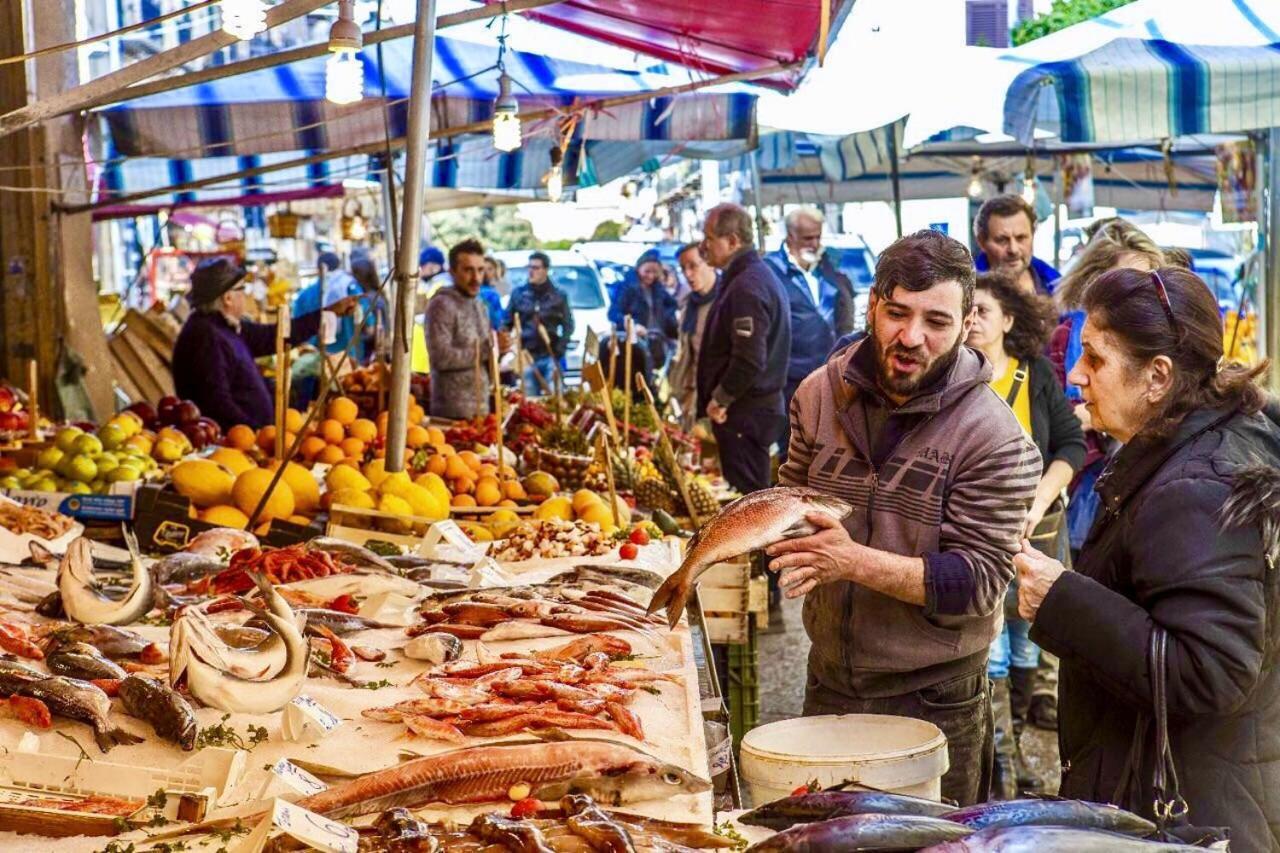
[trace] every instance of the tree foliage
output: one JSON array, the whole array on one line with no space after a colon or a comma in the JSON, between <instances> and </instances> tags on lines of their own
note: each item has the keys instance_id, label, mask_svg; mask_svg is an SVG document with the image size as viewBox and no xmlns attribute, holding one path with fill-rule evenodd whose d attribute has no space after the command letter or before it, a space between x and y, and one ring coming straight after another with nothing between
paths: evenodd
<instances>
[{"instance_id":1,"label":"tree foliage","mask_svg":"<svg viewBox=\"0 0 1280 853\"><path fill-rule=\"evenodd\" d=\"M447 252L447 248L468 237L477 237L488 251L537 248L537 243L531 224L518 216L514 204L492 207L474 207L428 214L431 225L431 243Z\"/></svg>"},{"instance_id":2,"label":"tree foliage","mask_svg":"<svg viewBox=\"0 0 1280 853\"><path fill-rule=\"evenodd\" d=\"M1011 41L1015 46L1024 44L1070 26L1093 18L1128 4L1134 0L1053 0L1052 6L1049 12L1023 21L1016 25L1011 32Z\"/></svg>"}]
</instances>

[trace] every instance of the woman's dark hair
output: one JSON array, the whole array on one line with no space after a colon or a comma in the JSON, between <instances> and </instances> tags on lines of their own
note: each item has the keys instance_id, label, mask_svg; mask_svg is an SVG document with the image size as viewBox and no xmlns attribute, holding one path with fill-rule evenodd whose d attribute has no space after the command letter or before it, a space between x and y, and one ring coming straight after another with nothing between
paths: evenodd
<instances>
[{"instance_id":1,"label":"woman's dark hair","mask_svg":"<svg viewBox=\"0 0 1280 853\"><path fill-rule=\"evenodd\" d=\"M1190 271L1175 267L1163 267L1153 274L1125 268L1113 270L1098 277L1084 294L1084 308L1095 325L1114 334L1134 364L1142 365L1163 354L1173 363L1172 385L1156 415L1141 432L1155 438L1169 437L1187 413L1203 408L1235 408L1250 414L1262 409L1265 394L1254 380L1270 366L1265 362L1252 368L1235 363L1219 365L1224 353L1223 328L1216 299L1202 280ZM1169 298L1168 311L1162 301L1157 276Z\"/></svg>"},{"instance_id":2,"label":"woman's dark hair","mask_svg":"<svg viewBox=\"0 0 1280 853\"><path fill-rule=\"evenodd\" d=\"M1008 355L1023 361L1031 360L1042 354L1057 323L1057 311L1051 298L1021 290L1013 279L1001 273L986 272L976 276L975 291L987 291L999 303L1003 313L1013 318L1012 327L1004 334L1003 348Z\"/></svg>"}]
</instances>

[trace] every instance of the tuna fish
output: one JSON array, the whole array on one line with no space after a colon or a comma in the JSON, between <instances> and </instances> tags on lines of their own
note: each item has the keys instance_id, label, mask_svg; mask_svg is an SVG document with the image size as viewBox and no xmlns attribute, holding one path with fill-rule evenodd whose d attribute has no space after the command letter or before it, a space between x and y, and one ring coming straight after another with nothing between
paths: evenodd
<instances>
[{"instance_id":1,"label":"tuna fish","mask_svg":"<svg viewBox=\"0 0 1280 853\"><path fill-rule=\"evenodd\" d=\"M1186 853L1203 852L1204 848L1181 844L1147 841L1116 833L1094 830L1052 826L1024 826L981 830L963 839L939 844L925 848L921 853Z\"/></svg>"},{"instance_id":2,"label":"tuna fish","mask_svg":"<svg viewBox=\"0 0 1280 853\"><path fill-rule=\"evenodd\" d=\"M847 517L853 509L846 501L815 489L798 487L776 487L751 493L725 506L701 528L691 541L684 562L654 593L647 612L651 615L665 607L669 624L673 630L683 614L692 586L706 569L719 562L789 539L810 535L816 528L805 519L808 513L823 513L839 520Z\"/></svg>"},{"instance_id":3,"label":"tuna fish","mask_svg":"<svg viewBox=\"0 0 1280 853\"><path fill-rule=\"evenodd\" d=\"M1156 828L1152 822L1140 816L1114 806L1077 800L1023 799L998 802L989 802L951 811L943 816L950 820L964 824L975 830L1022 826L1056 826L1103 830L1139 837L1150 835Z\"/></svg>"},{"instance_id":4,"label":"tuna fish","mask_svg":"<svg viewBox=\"0 0 1280 853\"><path fill-rule=\"evenodd\" d=\"M908 851L961 839L973 832L968 827L940 818L912 815L862 814L794 826L748 848L748 853L848 853L867 850L884 851L898 850Z\"/></svg>"},{"instance_id":5,"label":"tuna fish","mask_svg":"<svg viewBox=\"0 0 1280 853\"><path fill-rule=\"evenodd\" d=\"M861 814L915 815L934 817L946 816L951 819L947 813L955 811L952 807L936 801L878 791L819 791L783 798L763 805L741 815L739 822L747 825L760 826L780 831L797 824L808 823Z\"/></svg>"}]
</instances>

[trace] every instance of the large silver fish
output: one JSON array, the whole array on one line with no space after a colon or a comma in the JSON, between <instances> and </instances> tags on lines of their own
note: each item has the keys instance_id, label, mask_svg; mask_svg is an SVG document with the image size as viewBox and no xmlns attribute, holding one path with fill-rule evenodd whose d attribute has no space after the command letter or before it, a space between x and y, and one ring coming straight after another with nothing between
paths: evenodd
<instances>
[{"instance_id":1,"label":"large silver fish","mask_svg":"<svg viewBox=\"0 0 1280 853\"><path fill-rule=\"evenodd\" d=\"M1139 837L1150 835L1157 828L1152 822L1138 815L1115 806L1095 803L1080 800L1023 799L1017 800L988 802L948 812L942 816L977 830L1019 826L1057 826L1103 830Z\"/></svg>"},{"instance_id":2,"label":"large silver fish","mask_svg":"<svg viewBox=\"0 0 1280 853\"><path fill-rule=\"evenodd\" d=\"M305 680L310 656L309 642L300 629L289 607L264 578L255 575L255 580L270 610L260 614L283 642L286 656L284 666L279 672L264 680L251 680L231 674L212 662L231 648L223 644L216 647L207 635L193 631L185 618L177 620L171 630L170 684L174 686L179 675L185 672L190 693L206 705L228 712L262 714L278 711L299 694Z\"/></svg>"},{"instance_id":3,"label":"large silver fish","mask_svg":"<svg viewBox=\"0 0 1280 853\"><path fill-rule=\"evenodd\" d=\"M85 723L91 727L100 750L105 753L115 745L140 743L142 739L114 725L109 718L111 700L102 689L86 681L58 676L45 676L20 666L6 665L0 672L0 696L8 697L16 694L42 701L53 714Z\"/></svg>"},{"instance_id":4,"label":"large silver fish","mask_svg":"<svg viewBox=\"0 0 1280 853\"><path fill-rule=\"evenodd\" d=\"M849 851L882 851L897 850L908 851L963 838L974 831L963 825L940 818L917 815L891 814L860 814L794 826L748 848L748 853L845 853Z\"/></svg>"},{"instance_id":5,"label":"large silver fish","mask_svg":"<svg viewBox=\"0 0 1280 853\"><path fill-rule=\"evenodd\" d=\"M805 519L808 513L823 513L839 520L847 517L852 510L851 505L842 499L811 488L797 487L776 487L751 493L725 506L699 530L690 543L683 563L654 593L648 608L650 616L665 607L670 626L674 629L684 611L692 586L706 569L715 564L787 539L806 536L816 529Z\"/></svg>"},{"instance_id":6,"label":"large silver fish","mask_svg":"<svg viewBox=\"0 0 1280 853\"><path fill-rule=\"evenodd\" d=\"M57 580L62 606L68 617L77 622L89 625L127 625L137 621L151 609L153 604L152 576L142 562L134 534L126 528L125 537L131 553L132 584L127 593L118 600L110 598L100 592L94 579L90 539L80 537L71 543L59 564Z\"/></svg>"},{"instance_id":7,"label":"large silver fish","mask_svg":"<svg viewBox=\"0 0 1280 853\"><path fill-rule=\"evenodd\" d=\"M977 832L963 839L934 845L923 849L919 853L1186 853L1203 852L1204 848L1181 844L1147 841L1116 833L1085 829L1051 826L1026 826L986 829Z\"/></svg>"}]
</instances>

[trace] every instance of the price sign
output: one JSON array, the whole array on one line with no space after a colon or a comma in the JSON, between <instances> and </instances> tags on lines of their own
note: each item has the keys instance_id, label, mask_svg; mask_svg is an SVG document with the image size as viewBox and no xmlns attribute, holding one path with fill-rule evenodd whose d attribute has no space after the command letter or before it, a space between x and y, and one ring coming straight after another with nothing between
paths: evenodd
<instances>
[{"instance_id":1,"label":"price sign","mask_svg":"<svg viewBox=\"0 0 1280 853\"><path fill-rule=\"evenodd\" d=\"M329 853L358 853L359 833L352 827L329 819L281 799L274 799L270 813L240 845L236 847L234 853L262 853L269 839L281 835L287 835L311 848Z\"/></svg>"}]
</instances>

